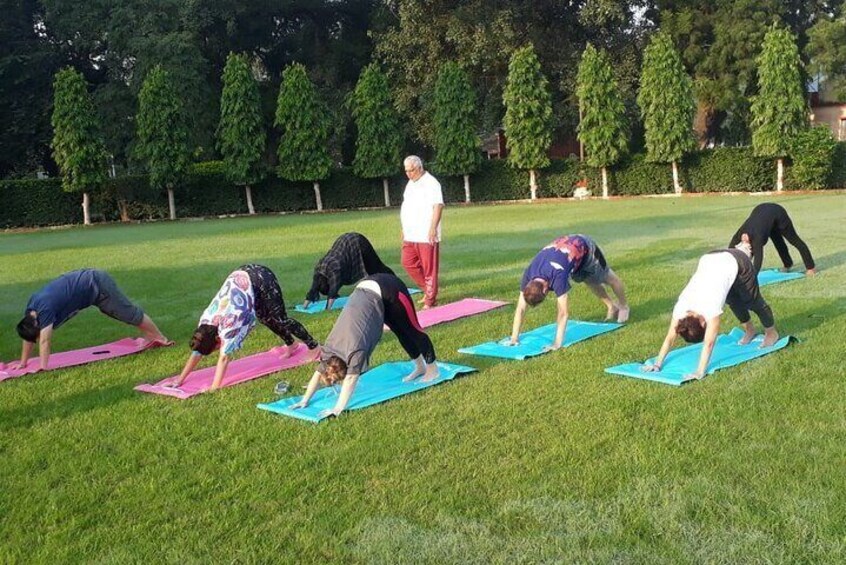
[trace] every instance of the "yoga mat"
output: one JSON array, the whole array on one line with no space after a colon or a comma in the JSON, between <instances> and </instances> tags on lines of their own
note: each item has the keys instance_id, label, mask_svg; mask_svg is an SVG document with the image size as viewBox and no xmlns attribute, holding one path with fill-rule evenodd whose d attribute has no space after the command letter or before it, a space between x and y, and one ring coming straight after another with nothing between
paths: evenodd
<instances>
[{"instance_id":1,"label":"yoga mat","mask_svg":"<svg viewBox=\"0 0 846 565\"><path fill-rule=\"evenodd\" d=\"M300 304L295 305L294 310L297 312L307 314L318 314L325 311L327 300L321 300L310 304L308 308L305 308ZM330 310L339 310L343 308L348 301L348 297L344 296L335 300ZM418 288L410 288L409 293L413 295L421 292Z\"/></svg>"},{"instance_id":2,"label":"yoga mat","mask_svg":"<svg viewBox=\"0 0 846 565\"><path fill-rule=\"evenodd\" d=\"M417 311L418 320L422 328L425 328L482 313L504 306L508 302L500 301L496 301L474 298L467 298L456 302L434 307L426 310L421 310Z\"/></svg>"},{"instance_id":3,"label":"yoga mat","mask_svg":"<svg viewBox=\"0 0 846 565\"><path fill-rule=\"evenodd\" d=\"M506 345L511 338L507 337L499 341L492 341L469 347L459 349L459 353L465 353L506 359L521 360L544 353L544 347L553 344L557 327L555 323L540 327L520 335L520 344L515 346ZM608 322L599 323L574 320L569 320L566 329L563 347L567 347L577 343L620 328L623 324Z\"/></svg>"},{"instance_id":4,"label":"yoga mat","mask_svg":"<svg viewBox=\"0 0 846 565\"><path fill-rule=\"evenodd\" d=\"M63 352L52 353L49 358L47 371L55 370L138 353L147 349L172 345L172 342L166 344L159 341L149 342L143 338L125 338L114 342L91 347ZM27 366L23 369L6 369L14 362L6 363L0 363L0 382L27 374L35 373L41 361L37 356L28 361Z\"/></svg>"},{"instance_id":5,"label":"yoga mat","mask_svg":"<svg viewBox=\"0 0 846 565\"><path fill-rule=\"evenodd\" d=\"M475 368L438 361L437 364L440 370L440 377L430 382L422 382L420 377L409 383L402 382L403 377L409 374L414 369L414 363L410 361L387 363L372 369L361 375L346 410L358 410L453 379L457 375L476 371ZM257 408L318 424L321 420L319 413L325 410L334 408L340 389L340 384L333 387L326 387L317 391L307 407L295 410L289 408L300 401L302 396L285 398L271 403L258 404Z\"/></svg>"},{"instance_id":6,"label":"yoga mat","mask_svg":"<svg viewBox=\"0 0 846 565\"><path fill-rule=\"evenodd\" d=\"M229 366L220 388L230 387L280 371L303 365L309 362L306 358L308 354L307 347L299 343L290 357L281 360L278 353L279 348L275 347L266 352L252 355L232 361ZM211 366L192 372L179 388L168 387L164 385L176 381L178 375L173 376L154 384L141 384L134 388L138 391L174 397L183 400L208 391L212 383L216 366Z\"/></svg>"},{"instance_id":7,"label":"yoga mat","mask_svg":"<svg viewBox=\"0 0 846 565\"><path fill-rule=\"evenodd\" d=\"M805 277L804 273L796 272L782 272L777 269L766 269L768 270L763 270L758 273L758 282L759 286L764 286L793 280Z\"/></svg>"},{"instance_id":8,"label":"yoga mat","mask_svg":"<svg viewBox=\"0 0 846 565\"><path fill-rule=\"evenodd\" d=\"M702 343L690 345L671 351L665 359L661 372L641 372L641 367L648 363L655 363L655 356L644 363L628 363L604 369L606 373L658 382L675 386L679 386L686 382L685 377L695 371L698 366ZM719 370L737 365L745 362L780 350L796 339L791 336L782 337L773 345L763 349L759 346L764 337L760 335L747 345L739 345L738 342L745 333L741 328L735 328L728 334L719 334L709 364L706 375L710 375Z\"/></svg>"}]
</instances>

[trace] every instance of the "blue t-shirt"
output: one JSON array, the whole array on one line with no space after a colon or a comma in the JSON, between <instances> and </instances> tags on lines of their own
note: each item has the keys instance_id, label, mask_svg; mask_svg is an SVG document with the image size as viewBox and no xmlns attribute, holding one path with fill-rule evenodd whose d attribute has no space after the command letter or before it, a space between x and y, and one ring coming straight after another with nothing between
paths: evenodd
<instances>
[{"instance_id":1,"label":"blue t-shirt","mask_svg":"<svg viewBox=\"0 0 846 565\"><path fill-rule=\"evenodd\" d=\"M94 304L99 296L99 288L94 269L83 269L67 273L55 279L31 296L26 308L26 312L36 311L39 326L43 328L52 324L54 328L57 328L81 310Z\"/></svg>"},{"instance_id":2,"label":"blue t-shirt","mask_svg":"<svg viewBox=\"0 0 846 565\"><path fill-rule=\"evenodd\" d=\"M570 287L569 279L572 272L579 267L589 248L584 238L577 235L572 235L558 238L538 253L524 272L521 284L521 292L534 279L541 279L547 281L550 289L554 291L557 297L561 297L569 291Z\"/></svg>"}]
</instances>

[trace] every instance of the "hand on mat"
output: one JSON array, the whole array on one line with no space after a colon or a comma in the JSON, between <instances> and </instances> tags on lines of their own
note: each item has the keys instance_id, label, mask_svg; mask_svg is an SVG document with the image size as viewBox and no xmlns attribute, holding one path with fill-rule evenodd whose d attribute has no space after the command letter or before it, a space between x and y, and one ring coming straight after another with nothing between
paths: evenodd
<instances>
[{"instance_id":1,"label":"hand on mat","mask_svg":"<svg viewBox=\"0 0 846 565\"><path fill-rule=\"evenodd\" d=\"M296 410L301 409L307 407L307 403L302 400L290 406L291 411L292 410Z\"/></svg>"},{"instance_id":2,"label":"hand on mat","mask_svg":"<svg viewBox=\"0 0 846 565\"><path fill-rule=\"evenodd\" d=\"M514 346L519 346L520 344L519 340L511 340L510 338L506 338L501 341L500 340L500 345L511 347Z\"/></svg>"},{"instance_id":3,"label":"hand on mat","mask_svg":"<svg viewBox=\"0 0 846 565\"><path fill-rule=\"evenodd\" d=\"M643 372L659 372L661 369L661 365L649 363L644 363L646 364L641 365L640 370Z\"/></svg>"},{"instance_id":4,"label":"hand on mat","mask_svg":"<svg viewBox=\"0 0 846 565\"><path fill-rule=\"evenodd\" d=\"M16 362L12 362L5 368L8 370L19 370L25 368L26 364L20 363L22 362L18 361Z\"/></svg>"},{"instance_id":5,"label":"hand on mat","mask_svg":"<svg viewBox=\"0 0 846 565\"><path fill-rule=\"evenodd\" d=\"M687 381L690 380L700 380L704 378L704 374L701 374L697 372L686 374L683 380Z\"/></svg>"},{"instance_id":6,"label":"hand on mat","mask_svg":"<svg viewBox=\"0 0 846 565\"><path fill-rule=\"evenodd\" d=\"M551 344L545 345L542 349L543 352L546 352L555 351L561 348L560 344L557 344L553 343Z\"/></svg>"}]
</instances>

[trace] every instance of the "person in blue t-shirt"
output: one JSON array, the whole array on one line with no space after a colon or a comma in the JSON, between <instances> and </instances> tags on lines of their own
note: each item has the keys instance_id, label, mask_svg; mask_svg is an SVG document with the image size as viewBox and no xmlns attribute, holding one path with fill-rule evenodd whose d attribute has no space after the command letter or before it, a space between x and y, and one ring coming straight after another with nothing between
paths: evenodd
<instances>
[{"instance_id":1,"label":"person in blue t-shirt","mask_svg":"<svg viewBox=\"0 0 846 565\"><path fill-rule=\"evenodd\" d=\"M564 339L569 312L568 305L568 293L571 281L584 282L607 307L606 320L616 319L620 323L627 322L630 311L625 295L624 283L608 265L602 252L593 240L583 235L569 235L560 237L544 248L536 255L523 274L520 293L513 323L510 345L518 345L520 332L527 307L540 304L551 289L557 297L557 328L555 340L547 349L554 350L560 348ZM609 285L618 301L612 300L603 285Z\"/></svg>"},{"instance_id":2,"label":"person in blue t-shirt","mask_svg":"<svg viewBox=\"0 0 846 565\"><path fill-rule=\"evenodd\" d=\"M80 311L91 306L97 306L101 312L119 321L138 327L146 339L152 342L171 343L159 330L153 321L145 314L141 308L130 301L120 290L112 278L104 271L92 269L80 269L65 274L55 279L31 296L25 310L24 316L15 328L23 341L20 364L11 368L25 368L37 341L39 346L40 370L47 370L53 332Z\"/></svg>"}]
</instances>

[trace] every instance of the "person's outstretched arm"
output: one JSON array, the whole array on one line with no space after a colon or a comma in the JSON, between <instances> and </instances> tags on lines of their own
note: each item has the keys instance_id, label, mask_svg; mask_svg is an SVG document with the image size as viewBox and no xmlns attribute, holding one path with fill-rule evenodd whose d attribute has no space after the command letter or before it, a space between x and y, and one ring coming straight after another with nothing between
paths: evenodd
<instances>
[{"instance_id":1,"label":"person's outstretched arm","mask_svg":"<svg viewBox=\"0 0 846 565\"><path fill-rule=\"evenodd\" d=\"M312 376L307 386L306 392L301 400L297 403L291 406L292 409L297 409L306 407L317 390L324 387L321 377L321 373L319 371L315 371Z\"/></svg>"},{"instance_id":2,"label":"person's outstretched arm","mask_svg":"<svg viewBox=\"0 0 846 565\"><path fill-rule=\"evenodd\" d=\"M557 298L557 327L555 340L549 349L556 350L563 346L569 314L568 297L568 293L566 293Z\"/></svg>"},{"instance_id":3,"label":"person's outstretched arm","mask_svg":"<svg viewBox=\"0 0 846 565\"><path fill-rule=\"evenodd\" d=\"M199 363L202 358L202 355L196 352L192 352L189 356L183 369L180 375L177 380L172 386L179 388L190 374L196 367Z\"/></svg>"},{"instance_id":4,"label":"person's outstretched arm","mask_svg":"<svg viewBox=\"0 0 846 565\"><path fill-rule=\"evenodd\" d=\"M519 337L522 326L525 313L527 309L527 304L523 295L520 291L517 305L515 311L510 342L511 345L519 345Z\"/></svg>"},{"instance_id":5,"label":"person's outstretched arm","mask_svg":"<svg viewBox=\"0 0 846 565\"><path fill-rule=\"evenodd\" d=\"M226 373L231 357L228 355L221 352L219 356L213 381L209 391L210 392L216 391L220 386Z\"/></svg>"},{"instance_id":6,"label":"person's outstretched arm","mask_svg":"<svg viewBox=\"0 0 846 565\"><path fill-rule=\"evenodd\" d=\"M22 340L22 350L20 360L18 364L10 366L13 369L21 369L25 368L30 358L35 345L33 342Z\"/></svg>"},{"instance_id":7,"label":"person's outstretched arm","mask_svg":"<svg viewBox=\"0 0 846 565\"><path fill-rule=\"evenodd\" d=\"M705 376L720 328L720 319L719 315L713 318L706 323L706 329L701 351L699 363L696 372L689 376L699 379Z\"/></svg>"},{"instance_id":8,"label":"person's outstretched arm","mask_svg":"<svg viewBox=\"0 0 846 565\"><path fill-rule=\"evenodd\" d=\"M40 369L43 370L47 370L49 359L51 352L51 342L53 330L53 325L51 324L40 330L39 345Z\"/></svg>"},{"instance_id":9,"label":"person's outstretched arm","mask_svg":"<svg viewBox=\"0 0 846 565\"><path fill-rule=\"evenodd\" d=\"M344 379L339 397L334 408L332 409L321 412L320 416L325 417L333 415L337 417L345 410L354 391L360 374L348 374Z\"/></svg>"},{"instance_id":10,"label":"person's outstretched arm","mask_svg":"<svg viewBox=\"0 0 846 565\"><path fill-rule=\"evenodd\" d=\"M650 365L644 365L642 368L643 371L654 372L660 371L663 365L664 360L671 349L677 337L677 330L678 320L673 319L671 322L667 333L658 355L654 363Z\"/></svg>"}]
</instances>

